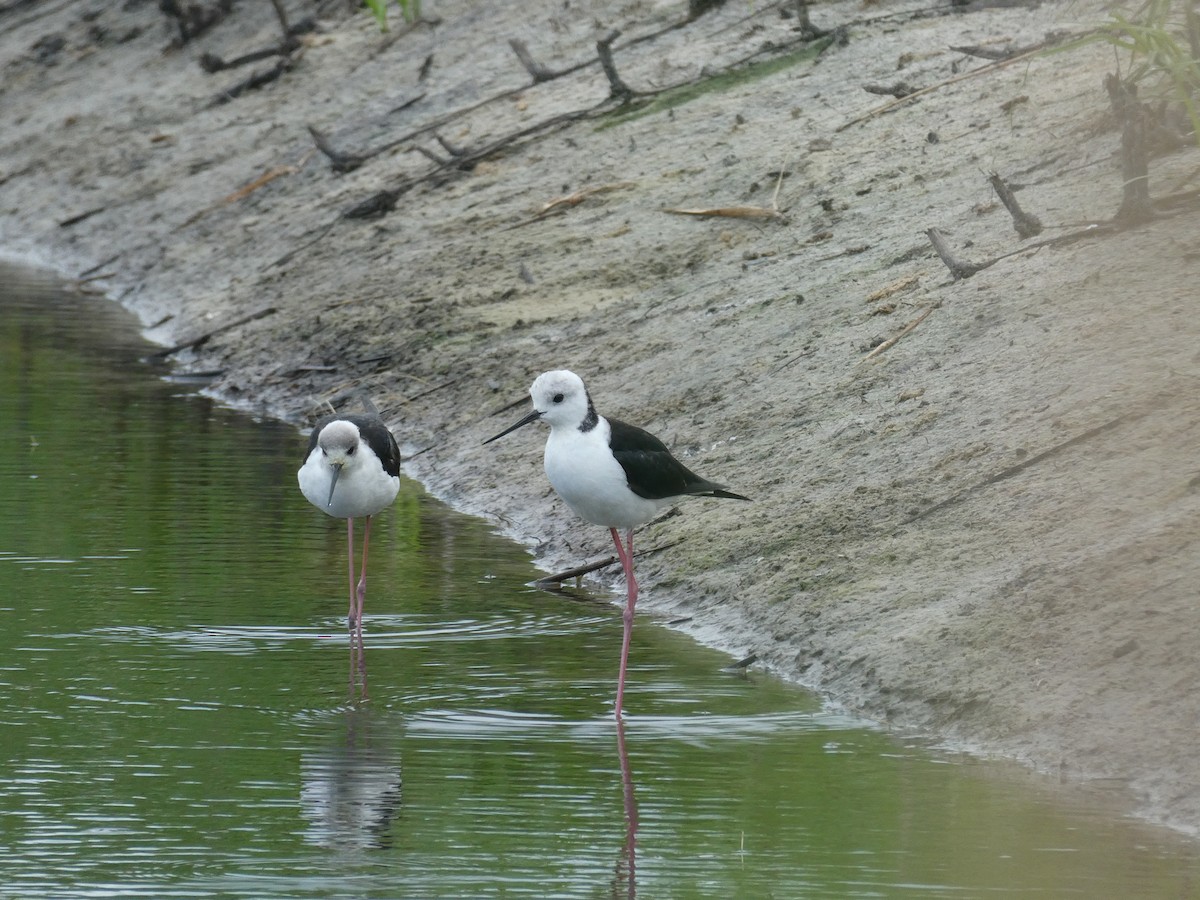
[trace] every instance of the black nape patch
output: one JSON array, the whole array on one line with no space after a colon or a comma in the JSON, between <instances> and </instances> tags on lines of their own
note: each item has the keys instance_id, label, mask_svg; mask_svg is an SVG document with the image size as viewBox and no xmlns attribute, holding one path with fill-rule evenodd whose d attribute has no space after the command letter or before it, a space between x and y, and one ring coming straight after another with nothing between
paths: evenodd
<instances>
[{"instance_id":1,"label":"black nape patch","mask_svg":"<svg viewBox=\"0 0 1200 900\"><path fill-rule=\"evenodd\" d=\"M588 404L587 413L584 419L579 426L579 430L584 433L591 431L598 423L598 415L595 409L590 395L585 391L585 396L587 396Z\"/></svg>"}]
</instances>

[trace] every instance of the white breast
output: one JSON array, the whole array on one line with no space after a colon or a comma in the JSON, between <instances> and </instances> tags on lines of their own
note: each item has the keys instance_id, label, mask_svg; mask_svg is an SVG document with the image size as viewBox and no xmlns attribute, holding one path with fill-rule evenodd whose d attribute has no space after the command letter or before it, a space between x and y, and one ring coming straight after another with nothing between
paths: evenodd
<instances>
[{"instance_id":1,"label":"white breast","mask_svg":"<svg viewBox=\"0 0 1200 900\"><path fill-rule=\"evenodd\" d=\"M660 502L639 497L629 488L624 470L611 454L608 443L610 429L607 421L601 417L597 426L587 432L582 432L576 427L552 428L545 450L544 463L545 472L555 490L575 513L592 524L625 529L648 522L662 506L669 505L669 501Z\"/></svg>"},{"instance_id":2,"label":"white breast","mask_svg":"<svg viewBox=\"0 0 1200 900\"><path fill-rule=\"evenodd\" d=\"M376 514L391 504L398 494L400 479L387 474L374 456L368 454L364 464L357 462L362 456L356 457L354 463L347 463L339 477L331 505L326 506L333 470L323 456L320 448L315 448L298 473L298 481L302 492L309 501L331 516L342 518L358 517Z\"/></svg>"}]
</instances>

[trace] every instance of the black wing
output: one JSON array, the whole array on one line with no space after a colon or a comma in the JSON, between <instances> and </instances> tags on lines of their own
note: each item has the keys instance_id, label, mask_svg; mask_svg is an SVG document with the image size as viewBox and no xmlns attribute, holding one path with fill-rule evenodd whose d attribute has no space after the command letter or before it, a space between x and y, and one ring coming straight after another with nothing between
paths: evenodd
<instances>
[{"instance_id":1,"label":"black wing","mask_svg":"<svg viewBox=\"0 0 1200 900\"><path fill-rule=\"evenodd\" d=\"M401 455L394 437L381 418L377 416L359 415L352 415L346 417L358 427L362 438L381 461L384 468L388 475L396 477L400 475Z\"/></svg>"},{"instance_id":2,"label":"black wing","mask_svg":"<svg viewBox=\"0 0 1200 900\"><path fill-rule=\"evenodd\" d=\"M610 446L613 454L624 470L630 489L640 497L656 500L685 495L700 495L745 500L750 498L725 490L724 486L701 478L691 471L672 455L663 443L653 435L638 427L613 419L608 419L611 431Z\"/></svg>"},{"instance_id":3,"label":"black wing","mask_svg":"<svg viewBox=\"0 0 1200 900\"><path fill-rule=\"evenodd\" d=\"M401 455L393 435L379 416L357 414L339 415L334 414L323 418L313 426L305 456L306 461L317 445L320 432L329 422L342 419L352 422L359 430L360 435L380 460L386 473L391 476L400 476Z\"/></svg>"}]
</instances>

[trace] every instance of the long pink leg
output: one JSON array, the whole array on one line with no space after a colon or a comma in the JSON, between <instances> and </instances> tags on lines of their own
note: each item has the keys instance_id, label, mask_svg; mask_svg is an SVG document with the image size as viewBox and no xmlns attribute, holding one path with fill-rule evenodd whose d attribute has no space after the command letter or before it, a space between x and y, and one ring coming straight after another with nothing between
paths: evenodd
<instances>
[{"instance_id":1,"label":"long pink leg","mask_svg":"<svg viewBox=\"0 0 1200 900\"><path fill-rule=\"evenodd\" d=\"M357 609L356 614L357 634L361 644L363 608L366 590L368 547L372 518L368 515L365 519L360 578L357 585Z\"/></svg>"},{"instance_id":2,"label":"long pink leg","mask_svg":"<svg viewBox=\"0 0 1200 900\"><path fill-rule=\"evenodd\" d=\"M354 538L354 518L347 518L347 533L348 551L350 600L348 616L348 627L352 633L355 628L355 599Z\"/></svg>"},{"instance_id":3,"label":"long pink leg","mask_svg":"<svg viewBox=\"0 0 1200 900\"><path fill-rule=\"evenodd\" d=\"M623 707L623 698L627 666L627 661L631 638L634 610L638 595L638 588L633 569L633 533L631 528L625 533L628 544L627 551L616 528L609 528L623 566L627 584L627 601L623 616L624 627L616 704L616 715L619 720Z\"/></svg>"},{"instance_id":4,"label":"long pink leg","mask_svg":"<svg viewBox=\"0 0 1200 900\"><path fill-rule=\"evenodd\" d=\"M619 713L616 718L619 760L622 774L624 805L626 820L626 841L624 849L624 855L628 865L628 897L632 898L636 896L636 836L638 828L638 812L634 789L633 778L626 747L623 719Z\"/></svg>"}]
</instances>

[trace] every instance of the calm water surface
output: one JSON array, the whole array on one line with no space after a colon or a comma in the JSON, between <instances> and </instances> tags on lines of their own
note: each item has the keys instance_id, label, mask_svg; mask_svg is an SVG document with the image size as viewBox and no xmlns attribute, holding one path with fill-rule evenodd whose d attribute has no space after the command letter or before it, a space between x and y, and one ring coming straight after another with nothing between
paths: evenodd
<instances>
[{"instance_id":1,"label":"calm water surface","mask_svg":"<svg viewBox=\"0 0 1200 900\"><path fill-rule=\"evenodd\" d=\"M610 720L621 620L616 606L526 588L536 574L523 551L431 500L409 481L374 531L366 612L365 691L344 632L344 528L307 505L294 483L304 441L293 429L224 412L141 361L147 352L122 314L100 300L68 297L0 267L0 897L711 897L715 898L984 897L1174 898L1200 896L1200 859L1194 844L1107 814L1098 803L1001 768L911 746L824 711L810 695L767 677L724 674L728 660L644 619L636 630L624 734Z\"/></svg>"}]
</instances>

